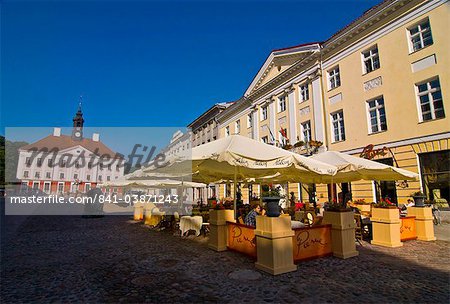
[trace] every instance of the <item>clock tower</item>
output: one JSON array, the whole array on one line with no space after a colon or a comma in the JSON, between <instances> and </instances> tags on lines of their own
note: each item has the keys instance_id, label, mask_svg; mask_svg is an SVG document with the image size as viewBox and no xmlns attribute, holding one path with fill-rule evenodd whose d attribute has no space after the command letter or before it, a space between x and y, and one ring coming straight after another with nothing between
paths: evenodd
<instances>
[{"instance_id":1,"label":"clock tower","mask_svg":"<svg viewBox=\"0 0 450 304\"><path fill-rule=\"evenodd\" d=\"M83 136L83 126L84 122L82 110L82 105L81 101L80 101L77 113L73 119L73 126L72 135L72 139L77 140L82 140Z\"/></svg>"}]
</instances>

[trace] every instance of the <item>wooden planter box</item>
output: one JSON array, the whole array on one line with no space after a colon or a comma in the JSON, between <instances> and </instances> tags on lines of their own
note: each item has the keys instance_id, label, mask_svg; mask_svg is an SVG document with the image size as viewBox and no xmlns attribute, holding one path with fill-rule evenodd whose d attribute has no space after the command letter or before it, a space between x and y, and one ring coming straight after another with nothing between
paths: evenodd
<instances>
[{"instance_id":1,"label":"wooden planter box","mask_svg":"<svg viewBox=\"0 0 450 304\"><path fill-rule=\"evenodd\" d=\"M354 213L351 211L324 211L324 214L322 224L332 224L331 235L333 256L345 259L359 255L358 251L356 251L355 236L355 226Z\"/></svg>"},{"instance_id":2,"label":"wooden planter box","mask_svg":"<svg viewBox=\"0 0 450 304\"><path fill-rule=\"evenodd\" d=\"M218 210L210 209L209 216L210 230L210 234L209 238L208 247L216 251L223 251L227 249L227 228L226 223L227 221L231 222L235 222L234 217L234 210Z\"/></svg>"},{"instance_id":3,"label":"wooden planter box","mask_svg":"<svg viewBox=\"0 0 450 304\"><path fill-rule=\"evenodd\" d=\"M360 210L362 212L370 212L371 210L371 204L355 204L354 206Z\"/></svg>"},{"instance_id":4,"label":"wooden planter box","mask_svg":"<svg viewBox=\"0 0 450 304\"><path fill-rule=\"evenodd\" d=\"M336 212L334 211L324 211L323 222L325 224L331 224L333 228L346 229L355 228L354 215L355 214L351 211Z\"/></svg>"},{"instance_id":5,"label":"wooden planter box","mask_svg":"<svg viewBox=\"0 0 450 304\"><path fill-rule=\"evenodd\" d=\"M371 221L378 221L388 223L395 223L399 222L400 217L398 208L373 208L372 211Z\"/></svg>"},{"instance_id":6,"label":"wooden planter box","mask_svg":"<svg viewBox=\"0 0 450 304\"><path fill-rule=\"evenodd\" d=\"M209 220L211 224L214 224L225 225L227 221L234 222L234 211L232 210L220 210L210 209L209 216Z\"/></svg>"},{"instance_id":7,"label":"wooden planter box","mask_svg":"<svg viewBox=\"0 0 450 304\"><path fill-rule=\"evenodd\" d=\"M400 230L401 224L400 220L399 211L397 208L373 208L372 211L372 218L371 216L373 236L371 244L388 247L400 247L404 245L401 242Z\"/></svg>"}]
</instances>

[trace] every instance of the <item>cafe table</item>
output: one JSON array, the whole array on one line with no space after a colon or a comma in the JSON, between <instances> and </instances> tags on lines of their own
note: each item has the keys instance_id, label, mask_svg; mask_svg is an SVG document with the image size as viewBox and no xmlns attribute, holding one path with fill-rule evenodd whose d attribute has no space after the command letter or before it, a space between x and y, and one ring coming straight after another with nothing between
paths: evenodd
<instances>
[{"instance_id":1,"label":"cafe table","mask_svg":"<svg viewBox=\"0 0 450 304\"><path fill-rule=\"evenodd\" d=\"M181 235L183 235L190 230L194 230L196 232L196 236L199 236L202 228L203 220L202 216L183 216L180 218L180 222L179 224L181 232Z\"/></svg>"}]
</instances>

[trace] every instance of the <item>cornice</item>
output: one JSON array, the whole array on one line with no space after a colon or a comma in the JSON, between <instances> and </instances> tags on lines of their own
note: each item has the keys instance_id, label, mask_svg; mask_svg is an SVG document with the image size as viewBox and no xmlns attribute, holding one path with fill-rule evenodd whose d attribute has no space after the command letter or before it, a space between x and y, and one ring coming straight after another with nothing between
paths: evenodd
<instances>
[{"instance_id":1,"label":"cornice","mask_svg":"<svg viewBox=\"0 0 450 304\"><path fill-rule=\"evenodd\" d=\"M317 59L318 59L318 51L315 52L304 58L300 60L292 66L282 73L265 84L254 92L247 96L252 99L256 99L269 92L275 88L280 86L296 76L304 70L306 66Z\"/></svg>"},{"instance_id":2,"label":"cornice","mask_svg":"<svg viewBox=\"0 0 450 304\"><path fill-rule=\"evenodd\" d=\"M246 109L250 107L252 103L250 99L246 97L243 97L238 100L232 105L217 115L217 120L220 124L221 123L227 120L234 115L241 112Z\"/></svg>"}]
</instances>

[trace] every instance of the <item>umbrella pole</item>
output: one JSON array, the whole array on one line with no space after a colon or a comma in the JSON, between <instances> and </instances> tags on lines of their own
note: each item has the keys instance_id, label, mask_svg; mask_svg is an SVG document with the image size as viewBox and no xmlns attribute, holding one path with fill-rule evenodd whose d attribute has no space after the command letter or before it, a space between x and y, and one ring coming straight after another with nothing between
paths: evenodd
<instances>
[{"instance_id":1,"label":"umbrella pole","mask_svg":"<svg viewBox=\"0 0 450 304\"><path fill-rule=\"evenodd\" d=\"M237 219L237 187L237 168L235 165L234 172L234 217L236 221Z\"/></svg>"}]
</instances>

